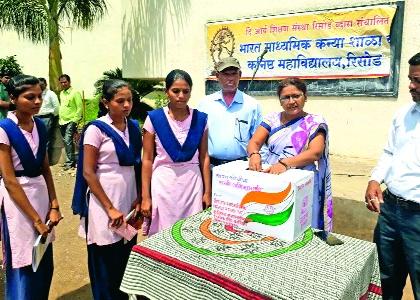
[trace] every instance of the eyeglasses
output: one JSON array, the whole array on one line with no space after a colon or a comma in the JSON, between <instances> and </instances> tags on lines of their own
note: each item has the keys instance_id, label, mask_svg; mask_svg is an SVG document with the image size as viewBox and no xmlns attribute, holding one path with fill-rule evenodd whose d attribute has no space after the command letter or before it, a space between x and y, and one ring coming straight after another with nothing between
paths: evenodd
<instances>
[{"instance_id":1,"label":"eyeglasses","mask_svg":"<svg viewBox=\"0 0 420 300\"><path fill-rule=\"evenodd\" d=\"M294 100L298 100L299 98L303 96L303 93L299 93L301 94L294 94L285 96L281 96L280 99L281 103L282 102L290 101L290 99Z\"/></svg>"}]
</instances>

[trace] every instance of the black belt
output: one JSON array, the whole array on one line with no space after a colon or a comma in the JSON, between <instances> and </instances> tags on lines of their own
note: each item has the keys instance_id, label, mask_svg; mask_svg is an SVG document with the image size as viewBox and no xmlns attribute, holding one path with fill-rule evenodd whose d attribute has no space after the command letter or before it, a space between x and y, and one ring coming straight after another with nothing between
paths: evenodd
<instances>
[{"instance_id":1,"label":"black belt","mask_svg":"<svg viewBox=\"0 0 420 300\"><path fill-rule=\"evenodd\" d=\"M40 169L38 169L33 172L29 172L24 170L15 170L15 177L20 177L24 176L33 178L42 175L42 170Z\"/></svg>"},{"instance_id":2,"label":"black belt","mask_svg":"<svg viewBox=\"0 0 420 300\"><path fill-rule=\"evenodd\" d=\"M245 161L247 160L247 156L246 156L238 158L230 160L220 159L212 157L210 157L210 163L214 166L222 165L223 164L237 160L241 160Z\"/></svg>"},{"instance_id":3,"label":"black belt","mask_svg":"<svg viewBox=\"0 0 420 300\"><path fill-rule=\"evenodd\" d=\"M50 113L48 114L42 115L38 115L35 117L42 118L53 118L54 116L54 114Z\"/></svg>"},{"instance_id":4,"label":"black belt","mask_svg":"<svg viewBox=\"0 0 420 300\"><path fill-rule=\"evenodd\" d=\"M384 191L384 201L387 202L392 203L401 207L408 210L416 211L420 211L420 203L419 203L405 199L399 196L392 194L388 189Z\"/></svg>"}]
</instances>

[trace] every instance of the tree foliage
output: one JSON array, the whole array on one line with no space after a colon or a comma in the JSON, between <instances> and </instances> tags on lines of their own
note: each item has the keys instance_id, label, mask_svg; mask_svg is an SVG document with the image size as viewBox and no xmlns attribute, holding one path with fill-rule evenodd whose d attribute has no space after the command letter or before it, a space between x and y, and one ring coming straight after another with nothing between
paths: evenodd
<instances>
[{"instance_id":1,"label":"tree foliage","mask_svg":"<svg viewBox=\"0 0 420 300\"><path fill-rule=\"evenodd\" d=\"M146 104L140 101L141 97L153 91L155 85L160 82L157 80L147 80L131 79L123 78L122 71L120 68L116 68L116 69L103 72L103 76L95 82L94 86L97 94L101 98L102 91L102 87L105 80L112 79L121 79L129 83L132 89L133 95L133 108L131 114L132 118L138 119L144 121L147 115L147 111L154 109ZM105 109L101 103L100 106L100 110L103 111Z\"/></svg>"},{"instance_id":2,"label":"tree foliage","mask_svg":"<svg viewBox=\"0 0 420 300\"><path fill-rule=\"evenodd\" d=\"M61 33L63 24L72 26L83 29L90 29L94 23L103 17L107 11L107 6L105 0L0 0L0 30L15 30L19 36L30 40L35 43L48 43L49 47L49 82L52 90L58 91L58 76L62 74L60 42L62 39Z\"/></svg>"},{"instance_id":3,"label":"tree foliage","mask_svg":"<svg viewBox=\"0 0 420 300\"><path fill-rule=\"evenodd\" d=\"M8 56L4 58L0 58L0 74L6 74L4 75L14 76L22 73L22 68L20 64L19 64L16 59L14 54L13 56Z\"/></svg>"},{"instance_id":4,"label":"tree foliage","mask_svg":"<svg viewBox=\"0 0 420 300\"><path fill-rule=\"evenodd\" d=\"M90 29L96 21L100 20L104 16L107 11L107 6L105 0L10 0L0 0L0 28L7 30L15 30L19 36L29 39L35 43L43 42L46 43L52 38L50 34L52 30L51 25L57 25L58 30L57 35L61 40L61 29L62 23L68 24L83 29Z\"/></svg>"}]
</instances>

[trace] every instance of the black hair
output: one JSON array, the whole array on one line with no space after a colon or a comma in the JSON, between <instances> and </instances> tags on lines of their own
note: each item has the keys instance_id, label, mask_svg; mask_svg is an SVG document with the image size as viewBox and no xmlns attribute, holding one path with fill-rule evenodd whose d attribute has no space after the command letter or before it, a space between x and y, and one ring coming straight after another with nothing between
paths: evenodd
<instances>
[{"instance_id":1,"label":"black hair","mask_svg":"<svg viewBox=\"0 0 420 300\"><path fill-rule=\"evenodd\" d=\"M7 84L6 87L7 91L11 97L15 99L19 97L19 95L26 91L27 90L31 87L37 84L39 84L39 82L38 78L31 75L26 75L20 74L22 75L17 75L11 78Z\"/></svg>"},{"instance_id":2,"label":"black hair","mask_svg":"<svg viewBox=\"0 0 420 300\"><path fill-rule=\"evenodd\" d=\"M301 91L306 95L307 91L307 87L305 82L301 79L296 77L288 77L279 82L279 84L277 90L277 94L279 98L283 89L288 86L294 86Z\"/></svg>"},{"instance_id":3,"label":"black hair","mask_svg":"<svg viewBox=\"0 0 420 300\"><path fill-rule=\"evenodd\" d=\"M59 80L63 78L64 78L69 82L71 82L70 76L66 74L63 74L59 76Z\"/></svg>"},{"instance_id":4,"label":"black hair","mask_svg":"<svg viewBox=\"0 0 420 300\"><path fill-rule=\"evenodd\" d=\"M186 71L178 69L173 69L175 70L170 71L166 77L165 80L165 87L167 91L173 84L176 80L185 80L189 85L191 89L193 84L191 77Z\"/></svg>"},{"instance_id":5,"label":"black hair","mask_svg":"<svg viewBox=\"0 0 420 300\"><path fill-rule=\"evenodd\" d=\"M104 100L109 101L113 98L120 88L124 87L128 87L131 91L131 88L129 84L125 81L118 79L110 79L104 81L102 89L102 96Z\"/></svg>"},{"instance_id":6,"label":"black hair","mask_svg":"<svg viewBox=\"0 0 420 300\"><path fill-rule=\"evenodd\" d=\"M47 83L47 82L45 78L41 77L38 78L38 79L40 83L48 84Z\"/></svg>"},{"instance_id":7,"label":"black hair","mask_svg":"<svg viewBox=\"0 0 420 300\"><path fill-rule=\"evenodd\" d=\"M409 62L409 65L415 66L420 65L420 52L419 52L409 59L408 64Z\"/></svg>"}]
</instances>

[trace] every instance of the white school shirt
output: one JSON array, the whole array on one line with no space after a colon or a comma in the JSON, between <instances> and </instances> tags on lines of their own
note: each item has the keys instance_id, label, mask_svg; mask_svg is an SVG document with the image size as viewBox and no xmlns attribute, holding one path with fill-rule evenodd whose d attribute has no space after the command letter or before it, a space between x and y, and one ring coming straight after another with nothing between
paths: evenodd
<instances>
[{"instance_id":1,"label":"white school shirt","mask_svg":"<svg viewBox=\"0 0 420 300\"><path fill-rule=\"evenodd\" d=\"M380 183L384 182L387 186L390 192L405 199L420 203L420 109L420 104L415 103L404 107L396 113L392 122L387 143L377 165L373 170L370 179Z\"/></svg>"}]
</instances>

